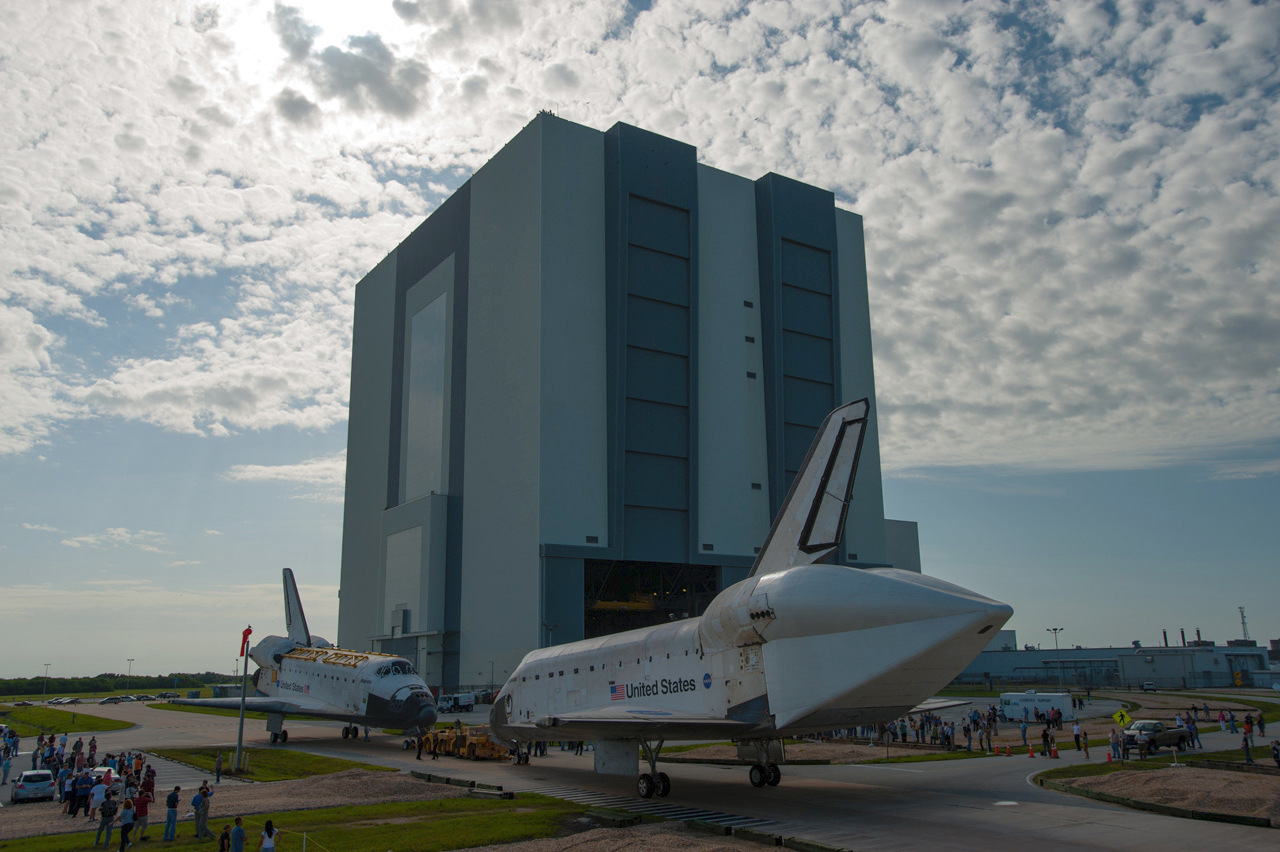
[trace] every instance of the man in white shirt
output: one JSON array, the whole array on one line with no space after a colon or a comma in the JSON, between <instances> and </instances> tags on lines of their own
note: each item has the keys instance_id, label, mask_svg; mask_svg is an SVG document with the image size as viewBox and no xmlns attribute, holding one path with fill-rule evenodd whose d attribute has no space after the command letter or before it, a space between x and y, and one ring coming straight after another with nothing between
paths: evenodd
<instances>
[{"instance_id":1,"label":"man in white shirt","mask_svg":"<svg viewBox=\"0 0 1280 852\"><path fill-rule=\"evenodd\" d=\"M1078 722L1074 722L1072 728L1072 729L1076 751L1081 751L1081 728Z\"/></svg>"}]
</instances>

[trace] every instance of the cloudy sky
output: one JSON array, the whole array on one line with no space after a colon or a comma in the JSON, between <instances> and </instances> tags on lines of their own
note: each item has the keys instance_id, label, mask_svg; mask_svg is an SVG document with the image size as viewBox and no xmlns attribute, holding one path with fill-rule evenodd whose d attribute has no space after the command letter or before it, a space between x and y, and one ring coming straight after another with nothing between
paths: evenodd
<instances>
[{"instance_id":1,"label":"cloudy sky","mask_svg":"<svg viewBox=\"0 0 1280 852\"><path fill-rule=\"evenodd\" d=\"M295 567L315 632L335 634L353 287L358 279L542 108L601 130L623 120L696 145L704 163L753 178L771 170L836 191L838 203L865 216L888 515L919 520L926 571L1012 602L1020 641L1044 642L1046 626L1064 626L1067 644L1157 643L1160 629L1198 628L1219 641L1240 636L1238 606L1246 606L1254 639L1280 638L1280 523L1280 134L1276 130L1280 5L1263 2L744 2L740 0L372 0L366 3L49 1L0 4L0 502L0 648L0 676L115 671L229 670L242 624L279 631L279 567Z\"/></svg>"}]
</instances>

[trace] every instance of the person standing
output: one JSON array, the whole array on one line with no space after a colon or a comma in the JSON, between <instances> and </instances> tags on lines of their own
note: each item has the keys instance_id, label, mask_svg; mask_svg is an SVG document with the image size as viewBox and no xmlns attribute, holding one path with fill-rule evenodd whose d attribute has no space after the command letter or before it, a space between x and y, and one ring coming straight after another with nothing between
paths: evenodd
<instances>
[{"instance_id":1,"label":"person standing","mask_svg":"<svg viewBox=\"0 0 1280 852\"><path fill-rule=\"evenodd\" d=\"M120 812L117 818L120 823L120 843L118 852L124 852L128 847L132 845L129 839L131 833L134 827L136 816L134 808L134 803L132 799L126 799Z\"/></svg>"},{"instance_id":2,"label":"person standing","mask_svg":"<svg viewBox=\"0 0 1280 852\"><path fill-rule=\"evenodd\" d=\"M274 827L272 819L269 819L265 821L264 830L261 835L257 849L257 852L273 852L277 847L277 841L280 831Z\"/></svg>"},{"instance_id":3,"label":"person standing","mask_svg":"<svg viewBox=\"0 0 1280 852\"><path fill-rule=\"evenodd\" d=\"M215 835L208 829L208 818L210 803L209 799L211 794L203 785L191 802L195 815L196 829L195 836L198 841L205 838L215 839Z\"/></svg>"},{"instance_id":4,"label":"person standing","mask_svg":"<svg viewBox=\"0 0 1280 852\"><path fill-rule=\"evenodd\" d=\"M70 812L70 816L75 817L82 810L88 815L92 789L95 784L92 775L87 769L78 776L73 785L74 799Z\"/></svg>"},{"instance_id":5,"label":"person standing","mask_svg":"<svg viewBox=\"0 0 1280 852\"><path fill-rule=\"evenodd\" d=\"M1242 739L1242 752L1243 750L1246 765L1255 765L1255 762L1251 756L1249 739L1248 735L1244 735Z\"/></svg>"},{"instance_id":6,"label":"person standing","mask_svg":"<svg viewBox=\"0 0 1280 852\"><path fill-rule=\"evenodd\" d=\"M1078 722L1073 722L1072 730L1075 746L1075 750L1081 751L1081 727Z\"/></svg>"},{"instance_id":7,"label":"person standing","mask_svg":"<svg viewBox=\"0 0 1280 852\"><path fill-rule=\"evenodd\" d=\"M9 775L12 769L12 759L10 754L6 753L3 759L2 769L3 775L3 779L0 784L7 785Z\"/></svg>"},{"instance_id":8,"label":"person standing","mask_svg":"<svg viewBox=\"0 0 1280 852\"><path fill-rule=\"evenodd\" d=\"M245 852L246 834L243 827L241 817L236 817L234 821L234 826L231 831L230 838L230 852Z\"/></svg>"},{"instance_id":9,"label":"person standing","mask_svg":"<svg viewBox=\"0 0 1280 852\"><path fill-rule=\"evenodd\" d=\"M108 848L111 843L111 838L118 806L112 798L112 794L108 792L100 804L95 810L100 813L99 825L93 846L97 846L105 831L105 837L104 848Z\"/></svg>"},{"instance_id":10,"label":"person standing","mask_svg":"<svg viewBox=\"0 0 1280 852\"><path fill-rule=\"evenodd\" d=\"M1193 721L1190 727L1191 737L1191 741L1194 748L1203 749L1203 745L1201 741L1198 723Z\"/></svg>"},{"instance_id":11,"label":"person standing","mask_svg":"<svg viewBox=\"0 0 1280 852\"><path fill-rule=\"evenodd\" d=\"M147 840L146 830L149 823L149 808L154 799L146 789L139 791L134 800L134 808L136 816L135 836L140 840Z\"/></svg>"},{"instance_id":12,"label":"person standing","mask_svg":"<svg viewBox=\"0 0 1280 852\"><path fill-rule=\"evenodd\" d=\"M214 766L215 772L215 784L220 784L220 778L223 766L223 755L221 751L218 751Z\"/></svg>"},{"instance_id":13,"label":"person standing","mask_svg":"<svg viewBox=\"0 0 1280 852\"><path fill-rule=\"evenodd\" d=\"M231 844L231 828L230 824L225 824L218 838L218 852L230 852Z\"/></svg>"},{"instance_id":14,"label":"person standing","mask_svg":"<svg viewBox=\"0 0 1280 852\"><path fill-rule=\"evenodd\" d=\"M96 736L93 736L89 742L88 749L88 761L91 767L96 764L96 756L98 748L96 740Z\"/></svg>"},{"instance_id":15,"label":"person standing","mask_svg":"<svg viewBox=\"0 0 1280 852\"><path fill-rule=\"evenodd\" d=\"M90 806L88 819L93 820L97 815L98 810L105 800L108 794L108 784L101 780L92 787L90 794ZM115 810L115 806L113 806L113 811Z\"/></svg>"},{"instance_id":16,"label":"person standing","mask_svg":"<svg viewBox=\"0 0 1280 852\"><path fill-rule=\"evenodd\" d=\"M1090 759L1089 751L1088 732L1081 729L1079 736L1080 741L1082 742L1084 755L1086 760Z\"/></svg>"},{"instance_id":17,"label":"person standing","mask_svg":"<svg viewBox=\"0 0 1280 852\"><path fill-rule=\"evenodd\" d=\"M166 819L163 837L164 841L172 841L176 840L176 834L177 812L180 800L180 796L181 786L175 786L172 792L166 796Z\"/></svg>"},{"instance_id":18,"label":"person standing","mask_svg":"<svg viewBox=\"0 0 1280 852\"><path fill-rule=\"evenodd\" d=\"M1234 734L1238 733L1235 714L1233 708L1232 710L1228 710L1227 721L1230 733Z\"/></svg>"},{"instance_id":19,"label":"person standing","mask_svg":"<svg viewBox=\"0 0 1280 852\"><path fill-rule=\"evenodd\" d=\"M419 733L417 737L417 749L416 760L421 760L427 734L423 733Z\"/></svg>"},{"instance_id":20,"label":"person standing","mask_svg":"<svg viewBox=\"0 0 1280 852\"><path fill-rule=\"evenodd\" d=\"M1280 768L1280 740L1271 741L1271 751L1273 759L1276 764L1277 768Z\"/></svg>"}]
</instances>

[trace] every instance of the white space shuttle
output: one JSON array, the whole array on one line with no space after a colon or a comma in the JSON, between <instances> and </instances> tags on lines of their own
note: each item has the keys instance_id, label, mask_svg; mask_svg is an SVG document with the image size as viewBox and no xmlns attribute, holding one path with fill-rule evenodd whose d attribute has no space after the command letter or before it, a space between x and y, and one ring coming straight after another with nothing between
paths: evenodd
<instances>
[{"instance_id":1,"label":"white space shuttle","mask_svg":"<svg viewBox=\"0 0 1280 852\"><path fill-rule=\"evenodd\" d=\"M516 745L522 762L524 745L537 740L594 740L596 772L634 775L640 750L649 766L636 784L641 797L668 795L671 780L655 766L664 742L675 740L736 740L740 758L754 762L748 775L754 787L779 784L783 737L890 721L910 711L948 704L922 704L973 660L1013 612L1009 606L939 580L896 569L857 569L821 562L840 546L868 416L867 399L838 407L824 420L747 579L720 592L700 617L537 650L526 656L497 695L490 719L493 732Z\"/></svg>"},{"instance_id":2,"label":"white space shuttle","mask_svg":"<svg viewBox=\"0 0 1280 852\"><path fill-rule=\"evenodd\" d=\"M254 694L246 698L245 708L268 714L267 726L272 742L287 742L288 732L282 727L285 717L309 717L345 721L341 736L355 738L360 725L405 729L410 734L433 727L438 713L433 696L408 659L373 652L338 649L322 638L310 635L291 568L284 568L283 575L287 636L266 636L248 654L259 667L252 677ZM239 709L240 697L217 699L178 699L172 703Z\"/></svg>"}]
</instances>

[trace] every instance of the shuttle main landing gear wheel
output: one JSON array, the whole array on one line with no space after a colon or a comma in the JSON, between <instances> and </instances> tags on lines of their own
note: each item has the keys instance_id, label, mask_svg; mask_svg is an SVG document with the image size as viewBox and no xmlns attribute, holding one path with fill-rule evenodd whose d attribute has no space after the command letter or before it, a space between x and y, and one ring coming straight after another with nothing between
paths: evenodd
<instances>
[{"instance_id":1,"label":"shuttle main landing gear wheel","mask_svg":"<svg viewBox=\"0 0 1280 852\"><path fill-rule=\"evenodd\" d=\"M755 762L750 766L749 779L753 787L776 786L781 782L782 773L775 760L782 759L784 752L777 748L779 741L761 740L751 740L739 742L739 755L746 757L742 752L747 752Z\"/></svg>"},{"instance_id":2,"label":"shuttle main landing gear wheel","mask_svg":"<svg viewBox=\"0 0 1280 852\"><path fill-rule=\"evenodd\" d=\"M659 739L655 746L642 739L641 744L643 756L649 766L649 772L641 774L637 781L637 793L642 798L650 798L654 796L665 797L670 793L671 783L667 774L656 770L656 763L664 741Z\"/></svg>"},{"instance_id":3,"label":"shuttle main landing gear wheel","mask_svg":"<svg viewBox=\"0 0 1280 852\"><path fill-rule=\"evenodd\" d=\"M283 729L278 733L272 732L269 740L273 743L279 742L283 743L287 742L288 736L288 731Z\"/></svg>"}]
</instances>

